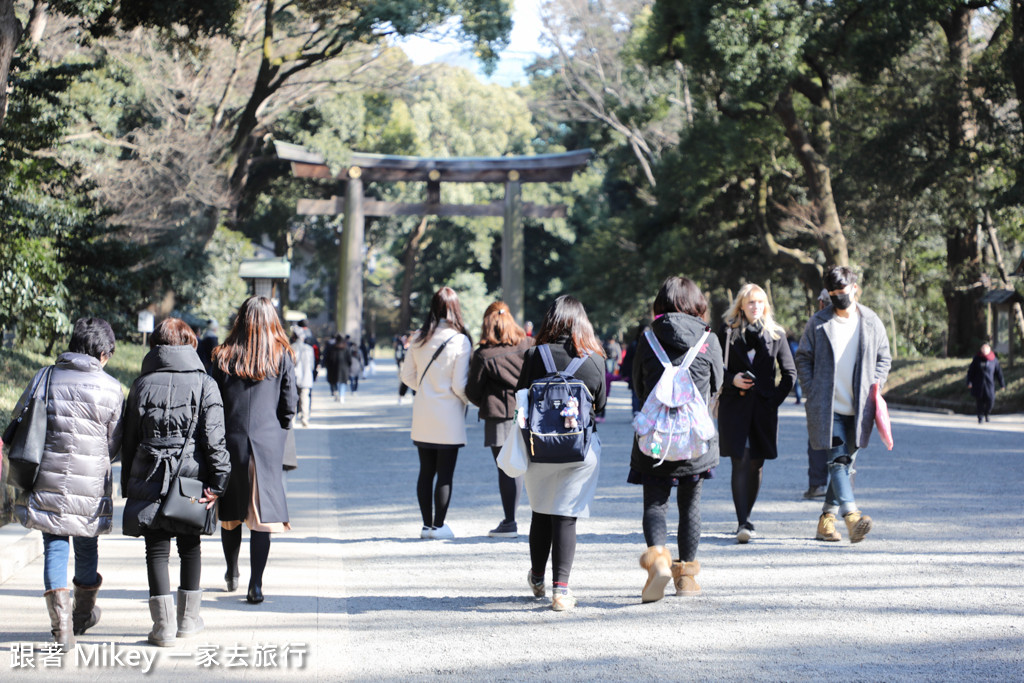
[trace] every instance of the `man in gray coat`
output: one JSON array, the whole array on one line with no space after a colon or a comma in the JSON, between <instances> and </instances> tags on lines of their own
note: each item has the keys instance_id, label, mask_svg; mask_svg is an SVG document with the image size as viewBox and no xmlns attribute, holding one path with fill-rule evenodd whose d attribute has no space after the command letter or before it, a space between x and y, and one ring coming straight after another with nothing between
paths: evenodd
<instances>
[{"instance_id":1,"label":"man in gray coat","mask_svg":"<svg viewBox=\"0 0 1024 683\"><path fill-rule=\"evenodd\" d=\"M876 313L855 301L859 291L856 275L847 267L837 265L826 272L823 282L832 304L813 316L806 327L795 358L799 380L804 390L809 442L811 448L827 450L828 468L830 479L816 533L817 540L840 541L841 537L835 526L837 512L844 517L851 543L860 542L871 529L871 518L861 513L855 502L850 476L858 449L867 446L874 420L875 408L871 395L871 384L884 385L892 362L885 327Z\"/></svg>"}]
</instances>

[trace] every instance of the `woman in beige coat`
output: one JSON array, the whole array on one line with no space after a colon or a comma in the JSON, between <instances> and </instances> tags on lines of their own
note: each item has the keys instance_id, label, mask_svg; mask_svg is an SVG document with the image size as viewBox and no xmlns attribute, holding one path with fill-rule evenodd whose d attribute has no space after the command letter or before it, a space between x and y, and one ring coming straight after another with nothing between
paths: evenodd
<instances>
[{"instance_id":1,"label":"woman in beige coat","mask_svg":"<svg viewBox=\"0 0 1024 683\"><path fill-rule=\"evenodd\" d=\"M471 339L464 325L457 295L450 287L443 287L434 295L426 321L413 337L401 373L402 382L415 391L411 437L419 452L420 468L417 485L417 495L423 522L421 539L450 539L455 537L445 520L451 496L452 482L459 448L466 443L465 414L468 401L465 393L472 347Z\"/></svg>"}]
</instances>

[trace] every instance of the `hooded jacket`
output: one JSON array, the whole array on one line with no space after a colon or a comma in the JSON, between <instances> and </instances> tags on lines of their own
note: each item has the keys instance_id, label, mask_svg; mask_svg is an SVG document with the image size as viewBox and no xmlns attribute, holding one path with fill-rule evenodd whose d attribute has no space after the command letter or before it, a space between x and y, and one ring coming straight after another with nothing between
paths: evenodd
<instances>
[{"instance_id":1,"label":"hooded jacket","mask_svg":"<svg viewBox=\"0 0 1024 683\"><path fill-rule=\"evenodd\" d=\"M127 499L123 517L123 530L126 535L137 536L149 530L163 530L173 534L196 533L194 530L157 517L157 511L167 491L181 453L180 476L199 479L218 496L226 490L230 469L230 462L225 443L224 411L220 392L215 380L205 373L204 365L194 349L188 345L172 346L158 345L147 354L142 363L142 372L131 387L125 412L121 478L123 493ZM194 417L196 421L193 438L184 444Z\"/></svg>"},{"instance_id":2,"label":"hooded jacket","mask_svg":"<svg viewBox=\"0 0 1024 683\"><path fill-rule=\"evenodd\" d=\"M124 398L120 383L103 371L100 361L89 355L66 352L59 356L52 373L47 406L47 435L36 482L31 492L22 492L16 500L15 513L22 526L54 535L92 537L110 532L113 512L111 464L120 449ZM26 389L16 409L16 415L28 397Z\"/></svg>"},{"instance_id":3,"label":"hooded jacket","mask_svg":"<svg viewBox=\"0 0 1024 683\"><path fill-rule=\"evenodd\" d=\"M698 342L708 326L703 320L684 313L673 312L662 315L653 322L651 328L675 367L680 365L687 351ZM678 461L666 461L657 466L657 460L641 451L634 435L630 467L639 472L666 477L685 477L700 474L719 465L719 440L717 432L708 444L708 451L695 459ZM717 336L712 332L690 366L690 376L707 402L723 383L722 350ZM664 369L645 337L640 337L637 347L632 372L634 390L643 404L658 383Z\"/></svg>"}]
</instances>

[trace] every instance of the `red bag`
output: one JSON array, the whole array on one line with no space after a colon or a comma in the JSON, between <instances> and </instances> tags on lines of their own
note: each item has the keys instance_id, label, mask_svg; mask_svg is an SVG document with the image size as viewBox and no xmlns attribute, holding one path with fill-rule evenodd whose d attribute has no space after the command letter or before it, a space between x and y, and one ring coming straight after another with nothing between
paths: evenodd
<instances>
[{"instance_id":1,"label":"red bag","mask_svg":"<svg viewBox=\"0 0 1024 683\"><path fill-rule=\"evenodd\" d=\"M894 444L890 418L886 402L882 396L880 390L879 385L876 383L872 385L871 390L875 405L875 423L880 437L888 450L892 450Z\"/></svg>"}]
</instances>

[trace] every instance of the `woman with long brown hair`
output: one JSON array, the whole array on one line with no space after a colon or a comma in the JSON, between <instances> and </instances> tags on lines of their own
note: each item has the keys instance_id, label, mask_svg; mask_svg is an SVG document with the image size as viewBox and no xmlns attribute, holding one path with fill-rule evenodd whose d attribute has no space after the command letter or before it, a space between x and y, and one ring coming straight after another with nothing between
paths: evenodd
<instances>
[{"instance_id":1,"label":"woman with long brown hair","mask_svg":"<svg viewBox=\"0 0 1024 683\"><path fill-rule=\"evenodd\" d=\"M525 484L533 514L529 537L531 568L528 572L528 583L536 597L544 597L546 568L549 555L552 561L552 610L559 611L572 609L577 601L567 586L576 548L576 522L579 517L589 517L589 504L596 490L601 448L600 440L595 432L590 439L590 448L583 461L560 463L528 462ZM548 310L537 334L534 348L527 350L517 389L529 388L532 382L549 374L544 362L541 347L546 345L555 368L563 372L576 357L585 359L573 376L584 383L592 398L592 414L601 411L607 402L603 346L595 335L583 305L572 296L564 295L557 298ZM595 423L591 414L590 424Z\"/></svg>"},{"instance_id":2,"label":"woman with long brown hair","mask_svg":"<svg viewBox=\"0 0 1024 683\"><path fill-rule=\"evenodd\" d=\"M511 431L516 403L515 394L526 351L533 345L525 332L514 320L505 302L495 301L485 310L479 345L471 358L466 394L470 401L479 408L479 417L485 421L485 447L490 447L496 461L503 444ZM522 477L510 477L498 468L499 492L505 517L498 526L489 532L488 536L515 538L518 534L515 515L522 489Z\"/></svg>"},{"instance_id":3,"label":"woman with long brown hair","mask_svg":"<svg viewBox=\"0 0 1024 683\"><path fill-rule=\"evenodd\" d=\"M443 287L433 295L428 315L422 326L414 335L406 358L401 369L401 381L416 391L413 403L411 437L418 450L420 463L417 485L417 496L423 523L420 536L426 539L452 539L455 535L445 521L451 497L452 484L458 451L466 442L465 411L468 400L465 391L473 342L464 324L457 294L449 287Z\"/></svg>"},{"instance_id":4,"label":"woman with long brown hair","mask_svg":"<svg viewBox=\"0 0 1024 683\"><path fill-rule=\"evenodd\" d=\"M239 308L233 327L225 342L213 351L213 375L220 388L224 404L227 446L231 459L230 483L220 502L219 513L222 526L222 542L227 568L225 576L228 591L236 590L239 576L238 561L243 520L250 530L250 577L246 601L254 605L263 602L262 580L269 553L271 533L290 530L282 470L287 430L291 428L298 400L294 368L294 356L273 304L266 297L250 297Z\"/></svg>"}]
</instances>

